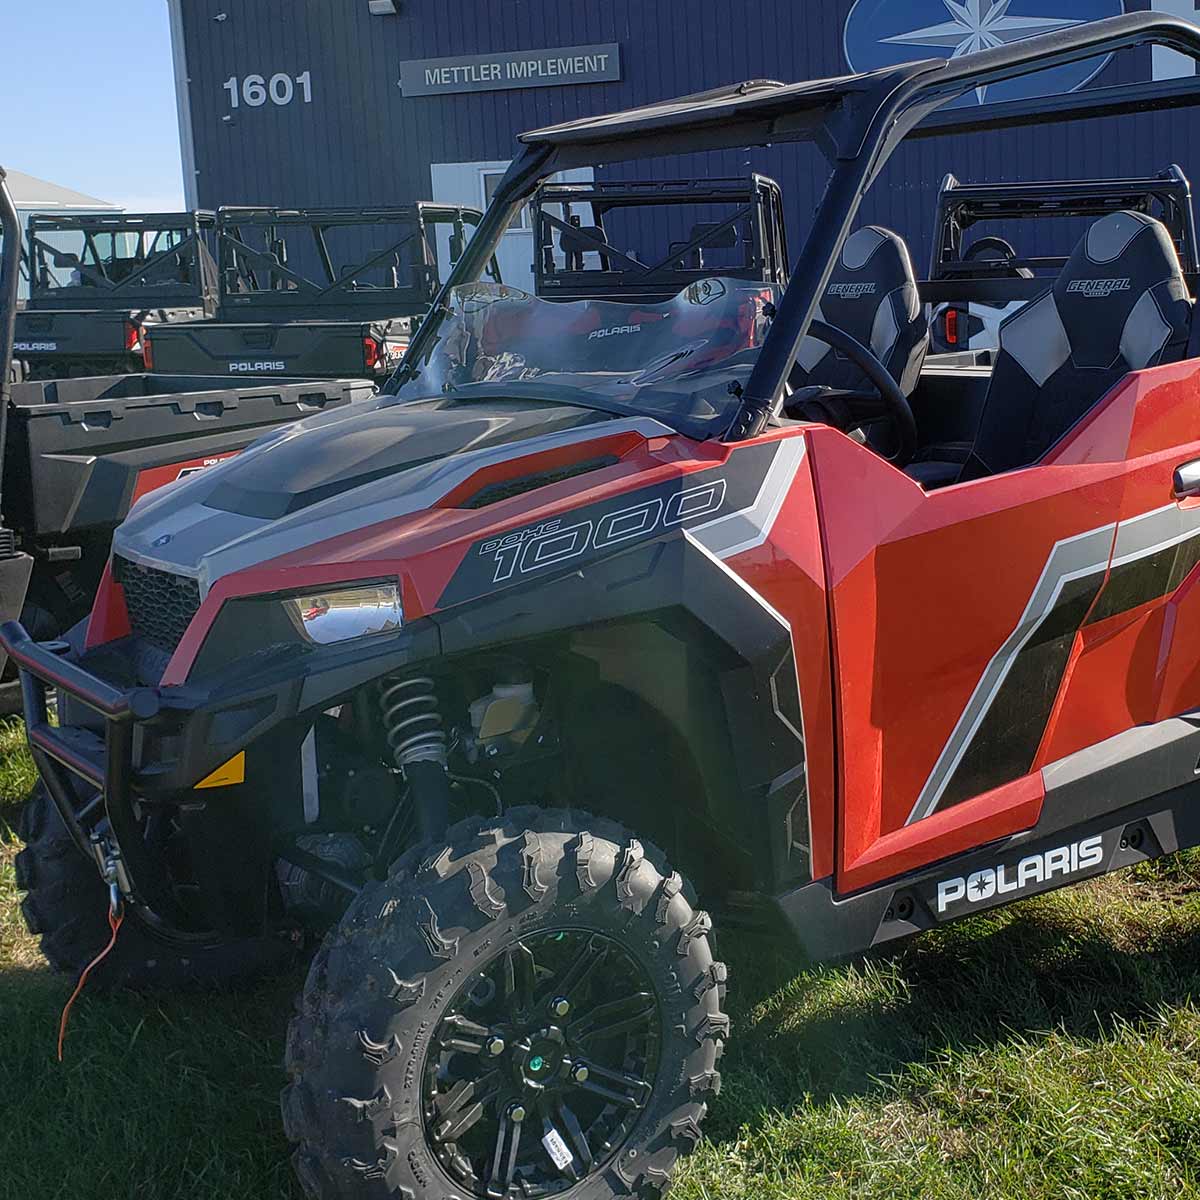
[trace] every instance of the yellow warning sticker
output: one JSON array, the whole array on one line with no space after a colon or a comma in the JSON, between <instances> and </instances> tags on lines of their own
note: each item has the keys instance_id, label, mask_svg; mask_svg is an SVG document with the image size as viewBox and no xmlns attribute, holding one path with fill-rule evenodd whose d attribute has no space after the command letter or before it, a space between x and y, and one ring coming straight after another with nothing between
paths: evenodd
<instances>
[{"instance_id":1,"label":"yellow warning sticker","mask_svg":"<svg viewBox=\"0 0 1200 1200\"><path fill-rule=\"evenodd\" d=\"M241 751L194 786L196 790L229 786L243 783L245 779L245 752Z\"/></svg>"}]
</instances>

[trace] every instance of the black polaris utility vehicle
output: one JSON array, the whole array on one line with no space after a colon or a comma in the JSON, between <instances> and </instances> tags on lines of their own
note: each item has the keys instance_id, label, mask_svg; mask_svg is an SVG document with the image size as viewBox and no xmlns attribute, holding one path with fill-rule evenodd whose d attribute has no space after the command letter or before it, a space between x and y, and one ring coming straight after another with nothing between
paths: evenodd
<instances>
[{"instance_id":1,"label":"black polaris utility vehicle","mask_svg":"<svg viewBox=\"0 0 1200 1200\"><path fill-rule=\"evenodd\" d=\"M956 58L794 85L754 83L531 132L394 377L376 399L279 429L238 457L142 499L114 535L112 561L87 624L51 646L9 621L0 638L20 667L29 740L45 788L26 806L17 875L26 917L54 966L75 973L117 937L93 974L96 985L223 984L286 961L310 934L321 939L288 1037L283 1119L303 1187L320 1200L647 1200L666 1189L678 1157L697 1146L730 1029L705 903L775 918L810 956L840 956L1200 842L1200 433L1194 303L1171 236L1153 216L1127 209L1097 219L1042 295L1005 324L994 368L940 363L936 421L922 418L928 328L907 246L892 230L854 226L863 198L901 139L1178 104L1182 93L1076 92L1028 107L934 111L977 87L1151 42L1200 58L1200 28L1179 19L1136 13ZM824 156L830 180L785 289L756 278L696 278L667 301L548 301L480 278L511 222L555 173L683 152ZM939 452L955 426L971 432L961 460Z\"/></svg>"},{"instance_id":2,"label":"black polaris utility vehicle","mask_svg":"<svg viewBox=\"0 0 1200 1200\"><path fill-rule=\"evenodd\" d=\"M149 362L156 371L193 375L271 375L301 378L386 378L394 369L408 343L415 321L424 315L439 290L439 253L453 264L481 216L477 210L422 202L389 208L323 209L223 208L218 214L220 281L219 309L215 321L175 324L157 329L148 346Z\"/></svg>"},{"instance_id":3,"label":"black polaris utility vehicle","mask_svg":"<svg viewBox=\"0 0 1200 1200\"><path fill-rule=\"evenodd\" d=\"M925 295L935 301L931 324L933 353L997 349L1000 323L1041 292L1067 261L1067 253L1089 221L1120 210L1138 211L1159 220L1169 232L1186 275L1193 278L1199 269L1195 220L1190 185L1179 165L1172 165L1152 178L1074 181L965 184L948 174L939 192L933 249ZM1034 237L1044 228L1063 252L1056 254L1020 255L1013 241ZM983 225L968 242L968 230Z\"/></svg>"},{"instance_id":4,"label":"black polaris utility vehicle","mask_svg":"<svg viewBox=\"0 0 1200 1200\"><path fill-rule=\"evenodd\" d=\"M14 352L27 379L40 380L143 371L145 331L156 325L211 316L215 307L216 273L212 251L215 217L209 212L75 216L33 214L28 223L29 300L17 318Z\"/></svg>"},{"instance_id":5,"label":"black polaris utility vehicle","mask_svg":"<svg viewBox=\"0 0 1200 1200\"><path fill-rule=\"evenodd\" d=\"M544 185L531 203L535 248L534 277L536 295L549 300L601 299L660 302L678 294L691 283L715 276L784 285L788 271L786 232L781 191L776 181L754 174L746 179L716 179L692 181L614 181Z\"/></svg>"}]
</instances>

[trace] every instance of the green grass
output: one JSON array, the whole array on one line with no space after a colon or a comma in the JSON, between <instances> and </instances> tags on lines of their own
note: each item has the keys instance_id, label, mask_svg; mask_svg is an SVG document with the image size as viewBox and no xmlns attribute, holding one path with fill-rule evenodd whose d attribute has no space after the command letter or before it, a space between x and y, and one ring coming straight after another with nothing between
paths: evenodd
<instances>
[{"instance_id":1,"label":"green grass","mask_svg":"<svg viewBox=\"0 0 1200 1200\"><path fill-rule=\"evenodd\" d=\"M843 966L798 972L767 940L728 937L722 947L735 973L731 1002L736 1034L723 1063L725 1089L706 1126L707 1140L684 1168L673 1196L685 1200L855 1200L913 1198L1101 1200L1200 1197L1200 947L1200 856L1194 853L1026 902L919 938L899 950ZM71 984L49 974L19 919L12 868L17 810L33 776L16 725L0 733L0 1200L278 1200L300 1196L291 1180L276 1110L284 1030L298 976L239 996L196 998L85 997L74 1014L64 1066L53 1061L56 1021Z\"/></svg>"}]
</instances>

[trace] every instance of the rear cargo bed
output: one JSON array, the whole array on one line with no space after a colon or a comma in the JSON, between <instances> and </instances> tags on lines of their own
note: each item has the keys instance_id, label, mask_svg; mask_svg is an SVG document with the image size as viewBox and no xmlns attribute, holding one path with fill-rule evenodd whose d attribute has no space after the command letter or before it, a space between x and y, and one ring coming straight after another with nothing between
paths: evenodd
<instances>
[{"instance_id":1,"label":"rear cargo bed","mask_svg":"<svg viewBox=\"0 0 1200 1200\"><path fill-rule=\"evenodd\" d=\"M121 521L137 495L239 450L271 427L370 396L374 388L364 381L217 380L209 377L131 375L16 384L9 416L5 474L6 517L26 540L70 536L86 531L111 530Z\"/></svg>"}]
</instances>

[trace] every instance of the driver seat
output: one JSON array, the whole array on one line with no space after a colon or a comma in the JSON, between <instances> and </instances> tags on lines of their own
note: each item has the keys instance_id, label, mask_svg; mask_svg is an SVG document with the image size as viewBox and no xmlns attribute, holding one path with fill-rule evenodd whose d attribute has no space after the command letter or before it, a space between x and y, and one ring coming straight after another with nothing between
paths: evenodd
<instances>
[{"instance_id":1,"label":"driver seat","mask_svg":"<svg viewBox=\"0 0 1200 1200\"><path fill-rule=\"evenodd\" d=\"M930 342L928 318L919 297L916 278L907 245L898 234L877 226L866 226L847 238L815 316L849 335L869 349L892 376L906 398L915 391ZM875 389L855 363L814 337L808 337L802 343L791 380L794 390L812 386L874 394Z\"/></svg>"},{"instance_id":2,"label":"driver seat","mask_svg":"<svg viewBox=\"0 0 1200 1200\"><path fill-rule=\"evenodd\" d=\"M1174 244L1164 224L1144 214L1124 209L1097 220L1074 250L1053 287L1009 317L1000 327L1001 343L973 446L964 466L933 461L911 463L906 472L927 487L979 478L1034 464L1081 419L1128 373L1185 358L1192 318L1192 304Z\"/></svg>"}]
</instances>

